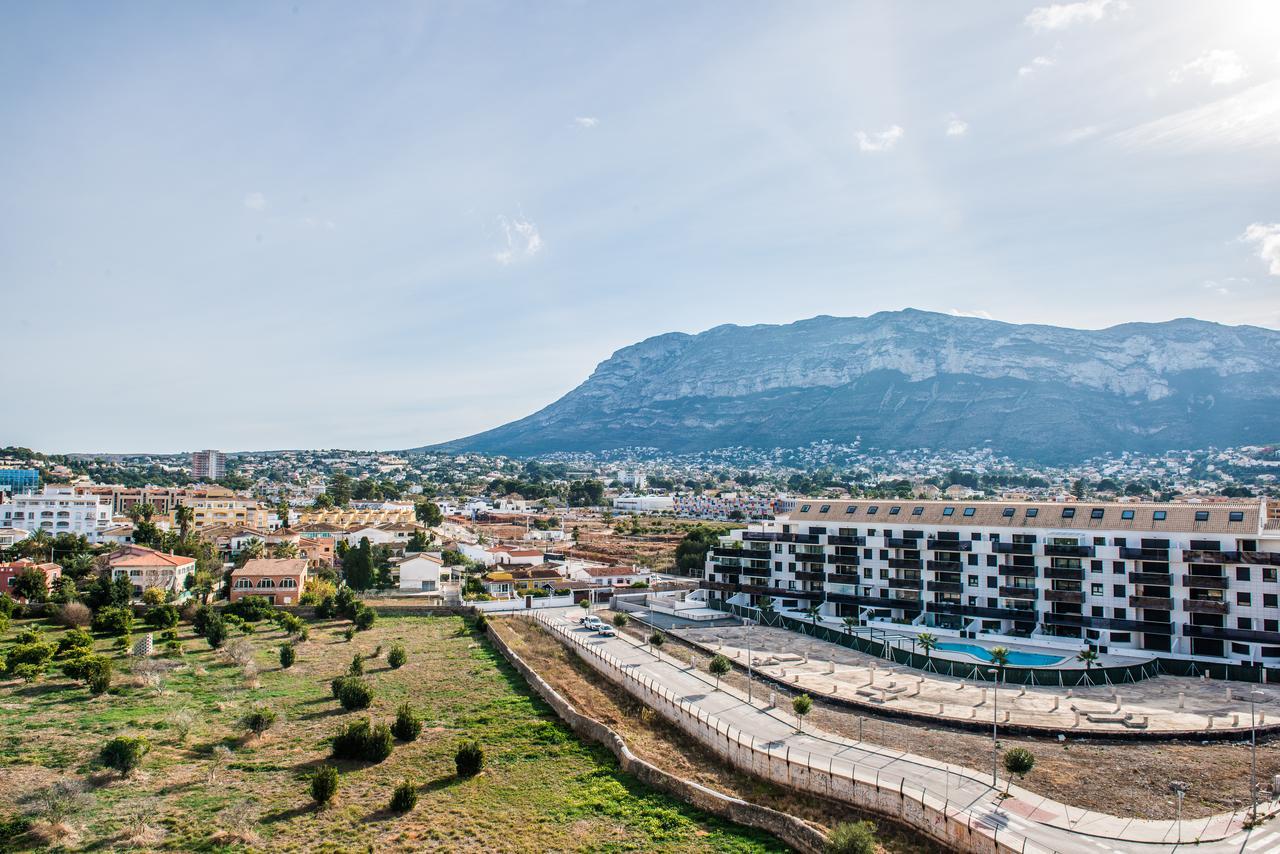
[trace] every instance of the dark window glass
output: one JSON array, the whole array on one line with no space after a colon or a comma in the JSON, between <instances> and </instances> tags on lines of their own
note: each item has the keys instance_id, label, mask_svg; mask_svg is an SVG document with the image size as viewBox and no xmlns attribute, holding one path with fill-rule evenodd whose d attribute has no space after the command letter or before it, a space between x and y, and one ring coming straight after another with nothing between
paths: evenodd
<instances>
[{"instance_id":1,"label":"dark window glass","mask_svg":"<svg viewBox=\"0 0 1280 854\"><path fill-rule=\"evenodd\" d=\"M819 510L819 512L824 514L830 512L830 505L822 505Z\"/></svg>"},{"instance_id":2,"label":"dark window glass","mask_svg":"<svg viewBox=\"0 0 1280 854\"><path fill-rule=\"evenodd\" d=\"M1134 511L1130 509L1125 509L1127 510L1122 510L1122 520L1130 520L1134 519Z\"/></svg>"},{"instance_id":3,"label":"dark window glass","mask_svg":"<svg viewBox=\"0 0 1280 854\"><path fill-rule=\"evenodd\" d=\"M945 507L943 511L944 517L951 517L954 513L954 507Z\"/></svg>"},{"instance_id":4,"label":"dark window glass","mask_svg":"<svg viewBox=\"0 0 1280 854\"><path fill-rule=\"evenodd\" d=\"M1244 515L1242 511L1229 511L1228 517L1230 522L1240 522L1244 520Z\"/></svg>"},{"instance_id":5,"label":"dark window glass","mask_svg":"<svg viewBox=\"0 0 1280 854\"><path fill-rule=\"evenodd\" d=\"M1038 516L1038 508L1028 508L1025 514L1027 518L1033 518Z\"/></svg>"},{"instance_id":6,"label":"dark window glass","mask_svg":"<svg viewBox=\"0 0 1280 854\"><path fill-rule=\"evenodd\" d=\"M1015 512L1014 508L1005 508L1002 512L1002 517L1012 517Z\"/></svg>"},{"instance_id":7,"label":"dark window glass","mask_svg":"<svg viewBox=\"0 0 1280 854\"><path fill-rule=\"evenodd\" d=\"M1200 522L1204 522L1209 520L1209 511L1195 511L1195 521Z\"/></svg>"},{"instance_id":8,"label":"dark window glass","mask_svg":"<svg viewBox=\"0 0 1280 854\"><path fill-rule=\"evenodd\" d=\"M1100 519L1104 518L1105 510L1102 508L1093 508L1091 511L1091 519Z\"/></svg>"},{"instance_id":9,"label":"dark window glass","mask_svg":"<svg viewBox=\"0 0 1280 854\"><path fill-rule=\"evenodd\" d=\"M924 507L920 506L916 506L918 507L913 508L912 513L913 516L917 516L922 515Z\"/></svg>"},{"instance_id":10,"label":"dark window glass","mask_svg":"<svg viewBox=\"0 0 1280 854\"><path fill-rule=\"evenodd\" d=\"M1167 516L1167 512L1162 510L1158 510L1153 512L1153 521L1164 521Z\"/></svg>"}]
</instances>

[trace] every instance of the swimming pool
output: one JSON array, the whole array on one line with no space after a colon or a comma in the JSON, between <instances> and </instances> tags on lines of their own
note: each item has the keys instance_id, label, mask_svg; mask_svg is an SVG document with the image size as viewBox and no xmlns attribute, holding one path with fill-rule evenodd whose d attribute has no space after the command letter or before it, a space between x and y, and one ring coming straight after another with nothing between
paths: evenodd
<instances>
[{"instance_id":1,"label":"swimming pool","mask_svg":"<svg viewBox=\"0 0 1280 854\"><path fill-rule=\"evenodd\" d=\"M1014 650L1009 651L1007 664L1014 666L1047 666L1059 664L1063 661L1065 657ZM972 644L954 643L939 643L936 649L964 653L979 659L990 662L992 658L988 649L984 647Z\"/></svg>"}]
</instances>

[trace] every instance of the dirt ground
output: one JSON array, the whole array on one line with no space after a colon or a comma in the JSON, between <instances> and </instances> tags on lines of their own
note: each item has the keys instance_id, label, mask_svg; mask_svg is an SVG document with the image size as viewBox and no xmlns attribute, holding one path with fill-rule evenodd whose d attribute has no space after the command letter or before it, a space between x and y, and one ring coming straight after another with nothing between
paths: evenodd
<instances>
[{"instance_id":1,"label":"dirt ground","mask_svg":"<svg viewBox=\"0 0 1280 854\"><path fill-rule=\"evenodd\" d=\"M716 756L666 723L661 717L588 668L534 622L516 619L493 621L497 630L512 648L552 686L582 712L611 727L622 736L636 755L671 773L728 794L795 815L826 829L839 822L875 818L841 804L800 794L738 772L722 764ZM881 847L884 852L940 852L945 850L928 840L881 820L877 822Z\"/></svg>"},{"instance_id":2,"label":"dirt ground","mask_svg":"<svg viewBox=\"0 0 1280 854\"><path fill-rule=\"evenodd\" d=\"M617 516L607 520L597 515L582 514L564 518L565 531L577 531L577 542L551 543L553 550L566 546L572 557L624 565L633 564L664 572L673 570L675 551L687 528L700 524L695 520L679 520L666 518ZM466 522L466 526L484 535L491 542L519 542L526 530L524 525L505 522Z\"/></svg>"},{"instance_id":3,"label":"dirt ground","mask_svg":"<svg viewBox=\"0 0 1280 854\"><path fill-rule=\"evenodd\" d=\"M1111 741L1097 738L1069 738L1060 743L1054 738L1008 737L999 737L999 752L1015 747L1025 747L1037 757L1034 769L1019 785L1069 805L1135 818L1174 819L1177 807L1169 786L1175 779L1191 783L1183 805L1183 818L1204 817L1249 805L1250 748L1248 738L1233 742L1160 741L1152 743ZM855 738L861 737L868 741L979 770L991 768L991 735L855 712L816 700L808 721L823 730ZM1273 775L1280 774L1280 739L1258 740L1256 776L1266 794ZM705 669L711 656L677 642L667 644L663 651ZM724 680L745 691L747 675L736 668ZM636 637L648 636L648 630L633 622L625 631ZM762 690L776 690L781 698L787 693L779 688L766 686Z\"/></svg>"}]
</instances>

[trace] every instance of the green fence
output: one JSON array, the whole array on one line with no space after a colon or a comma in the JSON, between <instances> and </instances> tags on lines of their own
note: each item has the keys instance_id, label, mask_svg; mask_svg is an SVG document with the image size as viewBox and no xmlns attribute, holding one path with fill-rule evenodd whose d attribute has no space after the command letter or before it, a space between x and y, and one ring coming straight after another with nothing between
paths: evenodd
<instances>
[{"instance_id":1,"label":"green fence","mask_svg":"<svg viewBox=\"0 0 1280 854\"><path fill-rule=\"evenodd\" d=\"M1069 687L1126 684L1161 675L1196 677L1206 674L1213 679L1226 679L1250 682L1280 682L1280 669L1198 662L1179 659L1155 658L1137 664L1065 668L1061 667L1030 667L1006 666L1001 674L988 672L993 666L930 656L867 636L865 627L853 632L834 629L822 624L773 613L763 616L758 608L735 605L719 600L709 602L711 607L767 625L782 628L926 672L976 681L995 681L999 676L1004 684Z\"/></svg>"}]
</instances>

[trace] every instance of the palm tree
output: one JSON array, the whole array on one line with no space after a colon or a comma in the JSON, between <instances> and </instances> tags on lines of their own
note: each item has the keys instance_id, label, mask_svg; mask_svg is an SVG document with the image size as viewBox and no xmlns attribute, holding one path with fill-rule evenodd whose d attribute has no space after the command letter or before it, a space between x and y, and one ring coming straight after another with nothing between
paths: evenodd
<instances>
[{"instance_id":1,"label":"palm tree","mask_svg":"<svg viewBox=\"0 0 1280 854\"><path fill-rule=\"evenodd\" d=\"M811 605L805 610L806 615L812 622L815 628L815 630L821 615L820 606L818 605Z\"/></svg>"},{"instance_id":2,"label":"palm tree","mask_svg":"<svg viewBox=\"0 0 1280 854\"><path fill-rule=\"evenodd\" d=\"M988 650L992 663L996 665L998 669L998 680L1003 683L1003 673L1009 662L1010 651L1006 647L998 646Z\"/></svg>"},{"instance_id":3,"label":"palm tree","mask_svg":"<svg viewBox=\"0 0 1280 854\"><path fill-rule=\"evenodd\" d=\"M190 530L190 526L194 519L194 510L179 502L175 505L174 514L175 520L179 527L180 540L187 541Z\"/></svg>"},{"instance_id":4,"label":"palm tree","mask_svg":"<svg viewBox=\"0 0 1280 854\"><path fill-rule=\"evenodd\" d=\"M272 545L272 557L279 559L287 559L296 558L298 554L298 544L288 541L283 541Z\"/></svg>"},{"instance_id":5,"label":"palm tree","mask_svg":"<svg viewBox=\"0 0 1280 854\"><path fill-rule=\"evenodd\" d=\"M1077 654L1077 660L1085 664L1087 672L1092 665L1098 661L1099 657L1098 653L1090 647Z\"/></svg>"},{"instance_id":6,"label":"palm tree","mask_svg":"<svg viewBox=\"0 0 1280 854\"><path fill-rule=\"evenodd\" d=\"M920 633L917 637L917 642L924 651L927 659L929 658L931 653L938 645L938 638L934 635L930 633Z\"/></svg>"},{"instance_id":7,"label":"palm tree","mask_svg":"<svg viewBox=\"0 0 1280 854\"><path fill-rule=\"evenodd\" d=\"M842 622L848 634L852 635L854 628L856 628L858 624L857 618L845 616L842 620Z\"/></svg>"}]
</instances>

